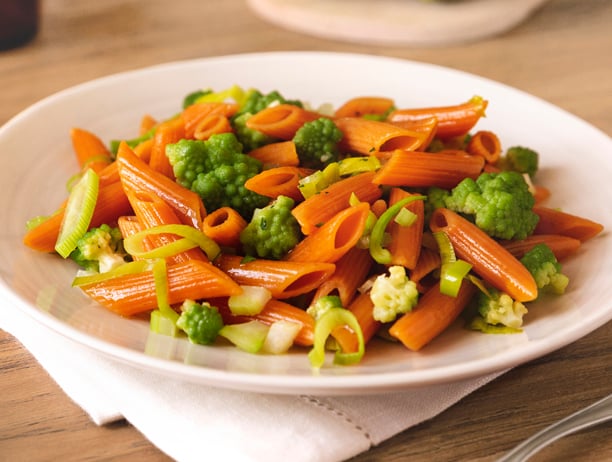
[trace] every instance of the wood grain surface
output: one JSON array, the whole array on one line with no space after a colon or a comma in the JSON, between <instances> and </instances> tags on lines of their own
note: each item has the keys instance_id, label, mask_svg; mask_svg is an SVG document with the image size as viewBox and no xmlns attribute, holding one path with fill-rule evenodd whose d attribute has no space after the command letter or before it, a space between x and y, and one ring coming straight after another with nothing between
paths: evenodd
<instances>
[{"instance_id":1,"label":"wood grain surface","mask_svg":"<svg viewBox=\"0 0 612 462\"><path fill-rule=\"evenodd\" d=\"M473 43L431 48L387 47L351 44L315 38L270 25L253 14L242 0L107 0L99 2L64 0L42 1L40 34L25 47L0 53L0 125L38 100L64 88L105 75L164 62L228 54L263 51L318 50L368 53L398 57L451 67L494 79L535 95L577 115L608 134L612 134L612 32L612 2L608 0L551 0L526 22L503 35ZM574 343L546 356L516 368L466 398L433 419L408 430L355 458L353 462L376 461L493 461L531 433L612 392L612 322ZM0 330L0 461L69 461L96 460L162 461L169 460L126 421L99 428L70 400L24 348L10 335ZM533 461L593 461L612 460L612 422L563 438L534 457ZM14 153L2 153L4 162Z\"/></svg>"}]
</instances>

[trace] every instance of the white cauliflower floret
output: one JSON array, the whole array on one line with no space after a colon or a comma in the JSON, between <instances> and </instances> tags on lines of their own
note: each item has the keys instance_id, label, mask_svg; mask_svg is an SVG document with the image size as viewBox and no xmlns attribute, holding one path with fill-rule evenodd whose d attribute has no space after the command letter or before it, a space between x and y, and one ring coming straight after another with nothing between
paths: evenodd
<instances>
[{"instance_id":1,"label":"white cauliflower floret","mask_svg":"<svg viewBox=\"0 0 612 462\"><path fill-rule=\"evenodd\" d=\"M521 328L523 321L523 317L527 312L526 307L520 302L513 300L508 294L499 292L494 294L491 298L484 296L482 298L481 305L479 311L486 323L494 325L502 325L517 329Z\"/></svg>"},{"instance_id":2,"label":"white cauliflower floret","mask_svg":"<svg viewBox=\"0 0 612 462\"><path fill-rule=\"evenodd\" d=\"M398 315L411 311L418 301L419 294L415 283L409 279L403 266L396 265L389 267L389 275L381 274L375 279L370 293L370 297L374 305L373 312L373 316L375 320L385 323L395 320Z\"/></svg>"}]
</instances>

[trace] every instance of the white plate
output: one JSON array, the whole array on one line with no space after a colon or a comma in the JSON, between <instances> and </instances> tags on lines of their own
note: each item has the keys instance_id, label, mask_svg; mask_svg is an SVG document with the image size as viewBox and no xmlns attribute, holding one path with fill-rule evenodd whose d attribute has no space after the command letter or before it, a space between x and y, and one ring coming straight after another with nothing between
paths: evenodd
<instances>
[{"instance_id":1,"label":"white plate","mask_svg":"<svg viewBox=\"0 0 612 462\"><path fill-rule=\"evenodd\" d=\"M418 354L399 346L379 341L370 346L362 364L354 367L326 367L314 375L303 350L279 357L247 354L233 348L193 346L186 341L149 335L147 322L121 318L94 304L70 285L76 267L53 256L33 252L21 244L25 221L36 215L50 213L65 197L64 183L76 171L69 140L69 128L77 126L91 130L105 139L133 136L143 113L162 118L178 111L184 94L201 87L222 89L234 84L269 91L276 89L286 96L319 104L329 102L338 104L356 95L383 95L393 97L399 106L447 105L462 102L477 94L490 100L487 116L477 128L497 130L505 147L517 144L527 145L541 152L542 168L537 179L554 192L549 204L597 220L609 229L612 225L612 191L608 186L612 173L612 143L609 137L581 120L545 102L514 89L469 74L425 64L373 56L307 52L240 55L173 63L95 80L48 97L16 116L0 129L0 149L6 161L0 172L0 265L2 309L23 310L39 322L84 345L138 367L213 386L274 393L357 394L447 382L509 368L550 352L584 336L612 318L611 300L612 240L608 231L588 243L564 267L572 282L565 296L536 303L527 315L524 333L513 335L487 335L464 330L458 323Z\"/></svg>"}]
</instances>

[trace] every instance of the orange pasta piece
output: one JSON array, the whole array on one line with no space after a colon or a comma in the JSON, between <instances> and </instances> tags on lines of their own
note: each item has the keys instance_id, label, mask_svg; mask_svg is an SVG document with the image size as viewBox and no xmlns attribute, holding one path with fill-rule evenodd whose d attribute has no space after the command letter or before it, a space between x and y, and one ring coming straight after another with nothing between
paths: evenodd
<instances>
[{"instance_id":1,"label":"orange pasta piece","mask_svg":"<svg viewBox=\"0 0 612 462\"><path fill-rule=\"evenodd\" d=\"M139 131L139 135L144 135L151 130L158 124L157 120L150 115L148 114L144 114L146 115L143 115L140 122Z\"/></svg>"},{"instance_id":2,"label":"orange pasta piece","mask_svg":"<svg viewBox=\"0 0 612 462\"><path fill-rule=\"evenodd\" d=\"M586 218L564 212L557 209L536 205L532 210L539 216L539 220L534 231L535 234L559 234L575 238L583 242L592 238L599 234L604 229L603 225Z\"/></svg>"},{"instance_id":3,"label":"orange pasta piece","mask_svg":"<svg viewBox=\"0 0 612 462\"><path fill-rule=\"evenodd\" d=\"M167 266L168 302L172 305L181 303L187 299L197 300L241 294L242 290L229 276L210 263L196 260L190 260L185 262ZM128 274L79 287L90 297L107 308L124 316L129 316L158 308L153 271L144 271L139 273Z\"/></svg>"},{"instance_id":4,"label":"orange pasta piece","mask_svg":"<svg viewBox=\"0 0 612 462\"><path fill-rule=\"evenodd\" d=\"M427 291L419 300L413 310L405 314L392 324L389 330L390 335L398 339L408 348L413 351L418 351L448 328L454 322L473 296L476 290L473 284L464 279L456 298L440 293L439 283Z\"/></svg>"},{"instance_id":5,"label":"orange pasta piece","mask_svg":"<svg viewBox=\"0 0 612 462\"><path fill-rule=\"evenodd\" d=\"M288 166L297 167L300 163L294 142L290 140L267 144L251 151L247 154L252 157L260 161L265 167Z\"/></svg>"},{"instance_id":6,"label":"orange pasta piece","mask_svg":"<svg viewBox=\"0 0 612 462\"><path fill-rule=\"evenodd\" d=\"M481 130L472 135L466 147L466 151L471 154L483 157L487 163L494 164L501 158L501 143L497 135L491 131Z\"/></svg>"},{"instance_id":7,"label":"orange pasta piece","mask_svg":"<svg viewBox=\"0 0 612 462\"><path fill-rule=\"evenodd\" d=\"M185 137L184 121L178 117L165 122L157 126L153 138L153 142L151 149L149 164L152 169L161 173L169 178L174 179L174 172L165 151L168 144L172 144L177 142Z\"/></svg>"},{"instance_id":8,"label":"orange pasta piece","mask_svg":"<svg viewBox=\"0 0 612 462\"><path fill-rule=\"evenodd\" d=\"M476 179L482 171L485 162L483 158L479 156L466 155L444 152L435 153L419 152L407 152L400 150L395 150L374 177L373 182L377 184L392 186L419 187L428 187L435 186L446 189L450 189L454 187L465 177Z\"/></svg>"},{"instance_id":9,"label":"orange pasta piece","mask_svg":"<svg viewBox=\"0 0 612 462\"><path fill-rule=\"evenodd\" d=\"M415 266L410 273L410 280L417 284L417 289L422 293L426 291L429 285L426 282L426 278L441 266L441 258L439 252L426 247L423 247L420 252L419 257Z\"/></svg>"},{"instance_id":10,"label":"orange pasta piece","mask_svg":"<svg viewBox=\"0 0 612 462\"><path fill-rule=\"evenodd\" d=\"M369 204L361 201L359 204L345 209L335 215L318 229L313 232L297 244L287 255L286 260L294 262L321 262L334 263L355 246L363 234L370 209Z\"/></svg>"},{"instance_id":11,"label":"orange pasta piece","mask_svg":"<svg viewBox=\"0 0 612 462\"><path fill-rule=\"evenodd\" d=\"M443 208L438 208L433 212L430 224L431 232L444 232L448 237L458 258L465 260L472 265L474 272L491 285L501 291L506 293L519 302L533 301L538 296L538 289L534 279L525 266L500 244L471 222L451 210Z\"/></svg>"},{"instance_id":12,"label":"orange pasta piece","mask_svg":"<svg viewBox=\"0 0 612 462\"><path fill-rule=\"evenodd\" d=\"M229 207L220 207L206 216L203 221L203 232L209 237L217 242L221 246L237 248L240 244L240 234L247 225L246 220L236 211Z\"/></svg>"},{"instance_id":13,"label":"orange pasta piece","mask_svg":"<svg viewBox=\"0 0 612 462\"><path fill-rule=\"evenodd\" d=\"M135 193L130 191L128 197L138 221L142 224L145 229L149 229L168 224L180 224L181 222L172 207L157 196L146 192ZM205 253L199 247L195 247L166 258L168 264L177 263L193 259L196 260L207 261L208 259ZM163 246L182 238L173 234L164 233L147 236L145 243L147 250L151 250Z\"/></svg>"},{"instance_id":14,"label":"orange pasta piece","mask_svg":"<svg viewBox=\"0 0 612 462\"><path fill-rule=\"evenodd\" d=\"M124 238L135 234L145 229L143 225L138 220L136 216L131 215L129 216L124 216L120 217L117 221L117 225L121 233Z\"/></svg>"},{"instance_id":15,"label":"orange pasta piece","mask_svg":"<svg viewBox=\"0 0 612 462\"><path fill-rule=\"evenodd\" d=\"M415 200L403 207L416 215L416 221L409 226L402 226L394 221L391 222L387 228L390 238L387 248L391 254L391 264L404 266L409 269L413 269L416 265L418 260L421 248L424 225L424 204L423 200ZM402 199L411 195L419 195L406 192L399 188L393 188L390 193L389 202L390 206Z\"/></svg>"},{"instance_id":16,"label":"orange pasta piece","mask_svg":"<svg viewBox=\"0 0 612 462\"><path fill-rule=\"evenodd\" d=\"M545 244L551 249L557 260L561 261L576 252L581 247L581 240L571 237L562 235L550 234L533 234L522 240L503 240L499 243L518 259L522 258L524 254L538 244Z\"/></svg>"},{"instance_id":17,"label":"orange pasta piece","mask_svg":"<svg viewBox=\"0 0 612 462\"><path fill-rule=\"evenodd\" d=\"M442 139L447 139L467 134L484 115L489 102L480 97L476 96L464 103L450 106L419 108L410 108L398 109L392 112L388 117L389 122L404 122L410 120L419 120L434 117L438 118L436 136Z\"/></svg>"},{"instance_id":18,"label":"orange pasta piece","mask_svg":"<svg viewBox=\"0 0 612 462\"><path fill-rule=\"evenodd\" d=\"M373 261L367 249L362 249L357 247L353 247L343 256L335 262L336 268L333 274L319 286L313 298L315 300L321 297L329 295L337 295L339 296L343 306L348 306L355 296L357 289L365 280L372 266Z\"/></svg>"},{"instance_id":19,"label":"orange pasta piece","mask_svg":"<svg viewBox=\"0 0 612 462\"><path fill-rule=\"evenodd\" d=\"M413 150L425 150L431 143L437 132L438 119L432 116L432 117L413 120L397 121L389 122L405 129L421 133L425 134L425 137L420 145Z\"/></svg>"},{"instance_id":20,"label":"orange pasta piece","mask_svg":"<svg viewBox=\"0 0 612 462\"><path fill-rule=\"evenodd\" d=\"M111 152L98 136L86 130L79 128L73 128L70 132L71 141L79 165L82 170L89 168L98 173L109 165L112 161Z\"/></svg>"},{"instance_id":21,"label":"orange pasta piece","mask_svg":"<svg viewBox=\"0 0 612 462\"><path fill-rule=\"evenodd\" d=\"M209 114L200 120L198 124L196 125L193 137L199 140L208 140L212 135L232 132L233 129L229 120L225 115L219 114Z\"/></svg>"},{"instance_id":22,"label":"orange pasta piece","mask_svg":"<svg viewBox=\"0 0 612 462\"><path fill-rule=\"evenodd\" d=\"M204 205L200 197L195 193L181 186L171 179L161 173L154 170L134 154L126 143L122 142L118 148L117 159L121 181L125 188L136 193L144 192L159 196L172 207L182 223L191 225L198 229L202 229L202 218L207 214Z\"/></svg>"},{"instance_id":23,"label":"orange pasta piece","mask_svg":"<svg viewBox=\"0 0 612 462\"><path fill-rule=\"evenodd\" d=\"M347 309L354 314L362 331L365 343L367 343L376 333L380 328L382 324L373 318L373 304L370 298L369 291L358 295ZM331 334L339 344L343 352L353 352L358 350L358 340L354 331L347 326L339 326L334 329Z\"/></svg>"},{"instance_id":24,"label":"orange pasta piece","mask_svg":"<svg viewBox=\"0 0 612 462\"><path fill-rule=\"evenodd\" d=\"M336 118L349 117L362 117L366 115L384 115L394 106L394 102L392 99L384 97L371 97L364 96L353 98L347 101L336 110L334 115Z\"/></svg>"},{"instance_id":25,"label":"orange pasta piece","mask_svg":"<svg viewBox=\"0 0 612 462\"><path fill-rule=\"evenodd\" d=\"M296 202L303 200L303 196L299 189L299 180L305 177L312 173L312 170L303 168L287 166L276 167L265 170L248 179L245 183L246 188L266 197L275 198L282 195L292 198Z\"/></svg>"},{"instance_id":26,"label":"orange pasta piece","mask_svg":"<svg viewBox=\"0 0 612 462\"><path fill-rule=\"evenodd\" d=\"M349 200L353 192L360 201L372 203L382 196L382 191L378 186L372 182L375 172L366 172L350 177L344 179L332 184L319 193L310 197L296 206L292 211L292 213L299 223L304 235L310 234L339 212L349 206Z\"/></svg>"},{"instance_id":27,"label":"orange pasta piece","mask_svg":"<svg viewBox=\"0 0 612 462\"><path fill-rule=\"evenodd\" d=\"M135 146L133 150L134 153L147 164L150 162L154 141L153 137L149 139L144 141Z\"/></svg>"},{"instance_id":28,"label":"orange pasta piece","mask_svg":"<svg viewBox=\"0 0 612 462\"><path fill-rule=\"evenodd\" d=\"M533 186L535 190L533 193L536 205L540 204L550 197L551 193L549 189L543 186L539 185L533 185Z\"/></svg>"},{"instance_id":29,"label":"orange pasta piece","mask_svg":"<svg viewBox=\"0 0 612 462\"><path fill-rule=\"evenodd\" d=\"M283 320L297 323L303 325L294 340L294 344L302 346L312 346L314 339L314 329L315 321L306 311L288 303L279 300L271 299L265 306L261 312L255 315L249 316L238 316L231 313L226 303L221 303L211 300L211 304L218 307L221 314L226 324L230 324L243 323L252 320L257 320L265 324L270 325L275 322Z\"/></svg>"},{"instance_id":30,"label":"orange pasta piece","mask_svg":"<svg viewBox=\"0 0 612 462\"><path fill-rule=\"evenodd\" d=\"M237 103L223 102L203 102L190 105L181 112L180 117L183 122L185 139L193 139L198 124L206 117L212 115L221 115L228 118L234 115L237 111L239 107Z\"/></svg>"},{"instance_id":31,"label":"orange pasta piece","mask_svg":"<svg viewBox=\"0 0 612 462\"><path fill-rule=\"evenodd\" d=\"M411 151L420 147L427 138L426 134L403 128L395 124L356 117L346 117L333 120L343 133L343 137L339 143L339 147L341 151L367 155L378 155L387 153L396 149Z\"/></svg>"},{"instance_id":32,"label":"orange pasta piece","mask_svg":"<svg viewBox=\"0 0 612 462\"><path fill-rule=\"evenodd\" d=\"M105 185L100 185L97 201L89 227L97 227L104 223L109 224L115 223L118 217L131 213L131 207L120 182L116 182ZM54 252L57 239L64 214L63 206L59 210L37 226L26 233L23 239L23 243L32 249L44 252Z\"/></svg>"},{"instance_id":33,"label":"orange pasta piece","mask_svg":"<svg viewBox=\"0 0 612 462\"><path fill-rule=\"evenodd\" d=\"M331 263L315 262L295 262L258 259L242 263L243 257L235 255L222 254L215 260L215 264L241 285L261 286L269 290L274 298L283 299L305 294L315 289L335 271L335 265Z\"/></svg>"},{"instance_id":34,"label":"orange pasta piece","mask_svg":"<svg viewBox=\"0 0 612 462\"><path fill-rule=\"evenodd\" d=\"M307 110L291 104L278 104L280 105L270 106L251 116L246 122L247 127L265 134L271 137L282 140L291 140L297 131L304 123L313 121L325 116L316 112Z\"/></svg>"}]
</instances>

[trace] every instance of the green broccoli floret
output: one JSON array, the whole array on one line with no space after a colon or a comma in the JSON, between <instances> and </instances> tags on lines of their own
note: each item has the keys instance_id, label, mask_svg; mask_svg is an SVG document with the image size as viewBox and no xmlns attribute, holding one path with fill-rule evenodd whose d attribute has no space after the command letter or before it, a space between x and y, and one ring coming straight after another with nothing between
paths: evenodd
<instances>
[{"instance_id":1,"label":"green broccoli floret","mask_svg":"<svg viewBox=\"0 0 612 462\"><path fill-rule=\"evenodd\" d=\"M500 167L505 170L515 171L519 173L527 173L532 178L534 177L538 169L539 159L538 153L532 149L520 146L515 146L508 149L500 161Z\"/></svg>"},{"instance_id":2,"label":"green broccoli floret","mask_svg":"<svg viewBox=\"0 0 612 462\"><path fill-rule=\"evenodd\" d=\"M207 140L182 140L166 147L166 153L172 166L177 182L183 186L197 193L202 198L208 213L224 206L230 206L240 213L245 219L249 220L254 210L267 204L269 199L245 188L244 182L261 171L261 162L243 153L242 146L231 132L212 136Z\"/></svg>"},{"instance_id":3,"label":"green broccoli floret","mask_svg":"<svg viewBox=\"0 0 612 462\"><path fill-rule=\"evenodd\" d=\"M487 287L487 293L480 290L474 299L473 303L481 319L477 319L476 322L472 322L472 328L476 328L480 323L477 321L484 321L485 325L500 326L504 326L513 330L519 330L523 323L523 316L527 313L527 309L523 303L513 300L511 296L492 287ZM482 327L477 330L485 330Z\"/></svg>"},{"instance_id":4,"label":"green broccoli floret","mask_svg":"<svg viewBox=\"0 0 612 462\"><path fill-rule=\"evenodd\" d=\"M382 274L375 278L370 294L370 297L374 305L373 312L374 319L384 323L393 321L398 315L406 313L412 310L417 303L419 294L415 283L409 279L403 266L394 265L389 267L389 275Z\"/></svg>"},{"instance_id":5,"label":"green broccoli floret","mask_svg":"<svg viewBox=\"0 0 612 462\"><path fill-rule=\"evenodd\" d=\"M275 90L265 94L256 89L251 89L246 92L243 101L239 109L238 114L249 113L254 114L264 109L273 104L291 104L299 107L303 107L303 103L297 100L289 100L283 97L279 92Z\"/></svg>"},{"instance_id":6,"label":"green broccoli floret","mask_svg":"<svg viewBox=\"0 0 612 462\"><path fill-rule=\"evenodd\" d=\"M298 243L302 237L299 223L291 212L294 205L294 200L288 197L280 195L271 203L264 207L255 210L251 220L241 233L240 240L247 255L271 259L280 259Z\"/></svg>"},{"instance_id":7,"label":"green broccoli floret","mask_svg":"<svg viewBox=\"0 0 612 462\"><path fill-rule=\"evenodd\" d=\"M320 168L338 160L339 155L338 142L342 139L343 133L335 124L332 119L323 117L313 121L305 123L296 133L293 138L298 156L300 160L301 165L312 168Z\"/></svg>"},{"instance_id":8,"label":"green broccoli floret","mask_svg":"<svg viewBox=\"0 0 612 462\"><path fill-rule=\"evenodd\" d=\"M207 95L212 93L212 91L208 89L206 90L200 89L192 92L186 95L183 100L182 107L184 109L188 107L197 102L197 100L203 96Z\"/></svg>"},{"instance_id":9,"label":"green broccoli floret","mask_svg":"<svg viewBox=\"0 0 612 462\"><path fill-rule=\"evenodd\" d=\"M210 305L207 301L201 304L191 300L185 300L181 307L181 314L176 322L176 326L185 332L192 343L206 345L213 344L224 324L222 317L217 308Z\"/></svg>"},{"instance_id":10,"label":"green broccoli floret","mask_svg":"<svg viewBox=\"0 0 612 462\"><path fill-rule=\"evenodd\" d=\"M427 198L424 204L425 222L429 223L430 218L434 210L440 208L446 208L446 198L451 195L449 190L448 190L437 187L431 187L426 191Z\"/></svg>"},{"instance_id":11,"label":"green broccoli floret","mask_svg":"<svg viewBox=\"0 0 612 462\"><path fill-rule=\"evenodd\" d=\"M69 257L86 270L98 272L102 273L107 272L120 265L126 262L127 255L123 247L123 238L120 229L103 224L98 227L92 228L78 240L76 248L71 253Z\"/></svg>"},{"instance_id":12,"label":"green broccoli floret","mask_svg":"<svg viewBox=\"0 0 612 462\"><path fill-rule=\"evenodd\" d=\"M564 293L569 282L569 278L561 272L562 268L551 249L545 244L538 244L525 254L520 261L529 271L535 279L537 286L540 291L545 291L560 295Z\"/></svg>"},{"instance_id":13,"label":"green broccoli floret","mask_svg":"<svg viewBox=\"0 0 612 462\"><path fill-rule=\"evenodd\" d=\"M444 200L446 207L473 219L476 225L492 237L504 239L523 239L531 234L537 224L539 217L532 209L535 201L524 178L520 173L509 171L504 171L497 173L482 173L475 181L470 178L466 178L459 183Z\"/></svg>"}]
</instances>

